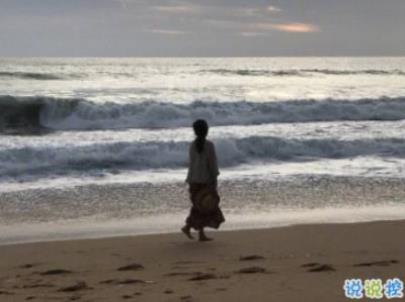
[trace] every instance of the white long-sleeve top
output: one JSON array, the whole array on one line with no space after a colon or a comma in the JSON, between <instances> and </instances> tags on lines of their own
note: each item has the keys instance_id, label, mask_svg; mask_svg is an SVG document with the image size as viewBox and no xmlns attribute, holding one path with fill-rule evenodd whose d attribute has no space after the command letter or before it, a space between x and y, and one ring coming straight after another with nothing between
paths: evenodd
<instances>
[{"instance_id":1,"label":"white long-sleeve top","mask_svg":"<svg viewBox=\"0 0 405 302\"><path fill-rule=\"evenodd\" d=\"M189 153L189 159L188 172L186 182L191 183L212 183L216 181L217 177L220 173L219 172L214 144L210 141L206 139L204 147L201 153L198 152L195 141L190 144Z\"/></svg>"}]
</instances>

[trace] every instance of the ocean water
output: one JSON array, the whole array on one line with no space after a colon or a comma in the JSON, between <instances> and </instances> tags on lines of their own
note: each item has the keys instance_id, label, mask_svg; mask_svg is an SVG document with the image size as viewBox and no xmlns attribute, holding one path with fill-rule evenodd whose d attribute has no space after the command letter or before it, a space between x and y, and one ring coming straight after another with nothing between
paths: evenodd
<instances>
[{"instance_id":1,"label":"ocean water","mask_svg":"<svg viewBox=\"0 0 405 302\"><path fill-rule=\"evenodd\" d=\"M277 226L298 223L339 222L405 218L405 58L137 58L103 59L88 58L72 59L0 59L0 228L0 243L177 231L187 214L188 198L185 182L188 143L194 138L190 125L196 118L205 118L211 126L209 136L216 146L221 171L220 182L221 203L227 219L224 229Z\"/></svg>"}]
</instances>

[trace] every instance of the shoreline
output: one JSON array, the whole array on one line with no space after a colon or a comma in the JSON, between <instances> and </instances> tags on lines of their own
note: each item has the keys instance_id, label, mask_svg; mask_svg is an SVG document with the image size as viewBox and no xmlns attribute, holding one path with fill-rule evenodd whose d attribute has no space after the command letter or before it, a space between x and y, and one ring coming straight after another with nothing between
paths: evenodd
<instances>
[{"instance_id":1,"label":"shoreline","mask_svg":"<svg viewBox=\"0 0 405 302\"><path fill-rule=\"evenodd\" d=\"M206 243L192 242L179 233L131 236L110 238L30 243L0 246L0 301L52 300L105 301L216 301L303 301L347 301L342 288L345 278L399 278L405 281L405 273L402 269L405 258L405 247L400 239L405 237L405 220L338 224L312 224L260 229L208 232L214 241Z\"/></svg>"},{"instance_id":2,"label":"shoreline","mask_svg":"<svg viewBox=\"0 0 405 302\"><path fill-rule=\"evenodd\" d=\"M135 217L118 219L105 219L98 217L83 219L71 219L58 221L18 223L2 225L2 234L0 234L0 246L35 243L95 239L107 239L151 235L178 234L188 212L184 210L176 214L169 213L164 215ZM272 229L295 226L362 223L405 220L405 206L392 204L357 207L353 206L341 207L330 207L317 209L299 208L278 208L261 212L229 213L225 210L226 223L218 230L221 232Z\"/></svg>"},{"instance_id":3,"label":"shoreline","mask_svg":"<svg viewBox=\"0 0 405 302\"><path fill-rule=\"evenodd\" d=\"M405 218L399 218L397 219L383 219L373 220L338 222L320 222L300 223L282 224L269 227L265 226L259 227L255 227L227 228L221 227L217 230L210 228L205 229L212 234L222 234L242 232L268 231L291 228L312 227L350 225L382 223L397 222L405 222ZM18 246L36 244L61 243L68 242L83 242L97 240L121 240L133 238L159 236L174 236L182 233L179 226L179 230L177 231L173 230L160 232L152 232L111 235L96 235L93 237L80 237L80 234L76 237L56 238L47 240L29 241L25 241L10 243L0 243L0 249L3 247ZM192 233L198 233L192 229Z\"/></svg>"}]
</instances>

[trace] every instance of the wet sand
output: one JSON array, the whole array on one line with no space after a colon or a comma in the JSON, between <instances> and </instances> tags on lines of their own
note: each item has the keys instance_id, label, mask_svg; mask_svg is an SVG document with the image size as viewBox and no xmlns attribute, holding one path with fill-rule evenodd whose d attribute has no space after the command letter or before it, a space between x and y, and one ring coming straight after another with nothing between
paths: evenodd
<instances>
[{"instance_id":1,"label":"wet sand","mask_svg":"<svg viewBox=\"0 0 405 302\"><path fill-rule=\"evenodd\" d=\"M219 232L208 232L214 241L203 243L188 240L183 234L173 234L37 243L0 246L0 302L34 301L223 301L348 301L342 288L345 278L378 278L385 279L397 277L405 281L405 243L405 220L366 223L305 225L259 230Z\"/></svg>"}]
</instances>

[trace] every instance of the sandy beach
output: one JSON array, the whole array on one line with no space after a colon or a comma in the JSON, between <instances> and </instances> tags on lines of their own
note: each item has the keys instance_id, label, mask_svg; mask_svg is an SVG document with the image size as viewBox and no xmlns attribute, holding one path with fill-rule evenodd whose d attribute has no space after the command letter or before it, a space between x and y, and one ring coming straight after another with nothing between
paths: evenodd
<instances>
[{"instance_id":1,"label":"sandy beach","mask_svg":"<svg viewBox=\"0 0 405 302\"><path fill-rule=\"evenodd\" d=\"M135 301L347 301L342 288L345 278L379 278L383 280L396 277L404 281L405 246L402 239L405 235L405 221L369 222L371 223L307 225L258 230L233 231L209 233L215 240L211 242L203 243L188 240L181 234L152 235L128 237L36 243L0 246L0 301Z\"/></svg>"}]
</instances>

